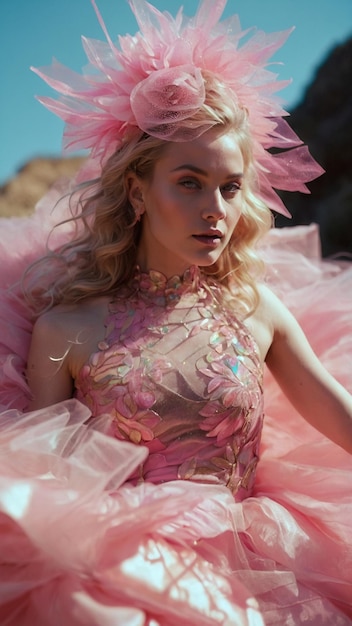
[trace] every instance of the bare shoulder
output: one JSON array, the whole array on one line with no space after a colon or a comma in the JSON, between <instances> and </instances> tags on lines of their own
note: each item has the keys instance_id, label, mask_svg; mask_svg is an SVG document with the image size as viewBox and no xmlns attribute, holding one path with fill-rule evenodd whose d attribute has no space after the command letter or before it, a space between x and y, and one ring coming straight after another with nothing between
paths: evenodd
<instances>
[{"instance_id":1,"label":"bare shoulder","mask_svg":"<svg viewBox=\"0 0 352 626\"><path fill-rule=\"evenodd\" d=\"M60 331L69 329L78 325L84 325L97 315L101 311L102 313L107 310L107 305L108 299L104 298L96 298L72 304L60 304L53 307L39 316L34 326L46 329L50 329Z\"/></svg>"},{"instance_id":2,"label":"bare shoulder","mask_svg":"<svg viewBox=\"0 0 352 626\"><path fill-rule=\"evenodd\" d=\"M77 304L56 306L39 317L34 326L27 364L27 379L32 395L29 410L39 409L72 397L74 390L74 382L80 370L92 354L97 351L99 342L105 335L105 322L108 310L108 298L98 298Z\"/></svg>"},{"instance_id":3,"label":"bare shoulder","mask_svg":"<svg viewBox=\"0 0 352 626\"><path fill-rule=\"evenodd\" d=\"M259 348L263 363L264 362L273 340L277 328L280 324L280 319L286 309L274 293L264 284L260 284L257 286L259 297L259 301L256 310L245 321L246 326L248 327L256 342Z\"/></svg>"},{"instance_id":4,"label":"bare shoulder","mask_svg":"<svg viewBox=\"0 0 352 626\"><path fill-rule=\"evenodd\" d=\"M33 332L32 344L36 345L45 352L49 350L52 358L57 359L66 357L73 377L75 376L80 368L88 359L92 352L96 351L98 343L105 337L105 323L108 312L109 299L104 297L84 301L80 303L67 305L61 304L54 307L40 316L36 321Z\"/></svg>"},{"instance_id":5,"label":"bare shoulder","mask_svg":"<svg viewBox=\"0 0 352 626\"><path fill-rule=\"evenodd\" d=\"M107 304L105 299L99 299L84 302L75 304L65 305L61 304L56 306L40 315L36 321L34 328L34 333L54 338L56 337L58 341L63 340L71 339L76 336L77 338L81 337L94 326L98 326L101 319L107 316Z\"/></svg>"},{"instance_id":6,"label":"bare shoulder","mask_svg":"<svg viewBox=\"0 0 352 626\"><path fill-rule=\"evenodd\" d=\"M258 314L269 322L274 325L278 323L282 315L289 311L288 310L281 300L278 297L268 286L261 282L257 287L259 295L259 299Z\"/></svg>"}]
</instances>

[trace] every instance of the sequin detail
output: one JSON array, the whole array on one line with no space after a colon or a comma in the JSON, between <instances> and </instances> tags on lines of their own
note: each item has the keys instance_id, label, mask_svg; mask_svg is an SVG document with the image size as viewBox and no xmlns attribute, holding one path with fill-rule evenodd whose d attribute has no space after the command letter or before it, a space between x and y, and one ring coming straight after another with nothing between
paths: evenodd
<instances>
[{"instance_id":1,"label":"sequin detail","mask_svg":"<svg viewBox=\"0 0 352 626\"><path fill-rule=\"evenodd\" d=\"M115 437L148 446L149 455L142 468L131 477L131 481L149 480L153 482L176 479L223 483L240 499L250 495L257 465L263 413L262 374L257 348L247 329L236 317L223 297L223 288L216 282L204 277L198 268L193 266L181 277L176 276L168 279L160 272L143 273L138 268L134 278L111 303L105 339L78 376L76 396L91 408L94 415L109 413L112 417Z\"/></svg>"}]
</instances>

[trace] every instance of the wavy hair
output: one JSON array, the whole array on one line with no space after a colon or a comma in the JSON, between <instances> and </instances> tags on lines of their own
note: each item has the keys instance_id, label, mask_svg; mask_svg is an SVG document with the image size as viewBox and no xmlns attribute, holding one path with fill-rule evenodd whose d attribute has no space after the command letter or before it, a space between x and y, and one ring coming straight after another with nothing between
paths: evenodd
<instances>
[{"instance_id":1,"label":"wavy hair","mask_svg":"<svg viewBox=\"0 0 352 626\"><path fill-rule=\"evenodd\" d=\"M151 179L155 163L162 157L167 142L144 133L140 133L131 138L111 156L102 169L100 177L85 184L73 192L70 202L73 208L71 220L76 224L76 234L72 239L33 265L25 275L24 290L27 299L38 314L58 303L75 303L87 298L114 293L123 284L130 280L135 270L139 239L141 234L142 222L138 222L128 198L126 174L132 171L144 180ZM246 110L237 105L235 96L212 75L204 75L206 88L205 103L192 119L196 121L207 120L216 128L235 131L244 162L244 178L242 188L243 203L241 216L227 247L215 264L201 269L205 274L211 276L228 288L228 294L236 297L246 315L254 311L258 303L256 284L262 270L262 263L255 252L257 241L271 228L272 220L270 209L256 196L257 178L253 163L252 148Z\"/></svg>"}]
</instances>

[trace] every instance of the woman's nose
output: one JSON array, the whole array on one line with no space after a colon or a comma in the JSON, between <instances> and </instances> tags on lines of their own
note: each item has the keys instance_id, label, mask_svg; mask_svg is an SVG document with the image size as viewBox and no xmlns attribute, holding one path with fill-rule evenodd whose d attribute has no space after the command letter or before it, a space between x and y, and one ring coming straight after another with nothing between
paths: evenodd
<instances>
[{"instance_id":1,"label":"woman's nose","mask_svg":"<svg viewBox=\"0 0 352 626\"><path fill-rule=\"evenodd\" d=\"M224 204L224 200L222 196L221 191L218 189L208 193L203 199L202 218L208 221L213 220L217 220L226 218L226 212Z\"/></svg>"}]
</instances>

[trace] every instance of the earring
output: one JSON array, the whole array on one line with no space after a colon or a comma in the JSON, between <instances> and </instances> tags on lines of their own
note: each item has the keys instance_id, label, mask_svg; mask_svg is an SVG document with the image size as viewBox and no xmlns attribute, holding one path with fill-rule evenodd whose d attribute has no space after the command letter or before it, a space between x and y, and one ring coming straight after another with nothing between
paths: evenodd
<instances>
[{"instance_id":1,"label":"earring","mask_svg":"<svg viewBox=\"0 0 352 626\"><path fill-rule=\"evenodd\" d=\"M134 224L140 222L142 215L144 212L144 204L142 200L141 202L135 203L133 205L134 213L135 217Z\"/></svg>"}]
</instances>

